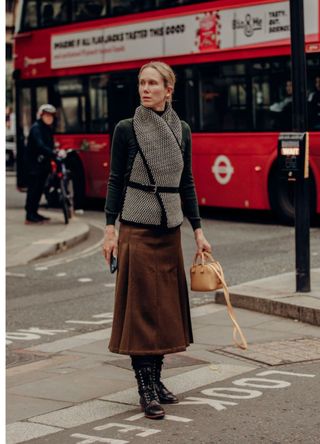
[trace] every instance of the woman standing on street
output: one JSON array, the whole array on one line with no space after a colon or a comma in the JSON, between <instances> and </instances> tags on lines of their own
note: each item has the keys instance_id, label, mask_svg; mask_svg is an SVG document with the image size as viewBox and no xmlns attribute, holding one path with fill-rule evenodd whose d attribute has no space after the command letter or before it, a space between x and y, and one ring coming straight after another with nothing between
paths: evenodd
<instances>
[{"instance_id":1,"label":"woman standing on street","mask_svg":"<svg viewBox=\"0 0 320 444\"><path fill-rule=\"evenodd\" d=\"M116 282L114 319L109 347L110 352L130 355L138 386L141 406L148 418L163 418L165 413L160 404L177 403L178 399L160 381L164 354L184 351L193 341L188 294L181 247L180 229L184 213L189 220L194 231L197 252L212 250L202 231L191 166L191 134L189 126L179 118L171 105L175 82L175 74L169 66L162 62L151 62L141 67L139 74L139 92L141 104L136 110L133 118L120 121L115 129L112 143L111 166L105 210L107 222L103 250L108 265L112 254L117 257L119 265ZM119 237L114 223L120 212Z\"/></svg>"}]
</instances>

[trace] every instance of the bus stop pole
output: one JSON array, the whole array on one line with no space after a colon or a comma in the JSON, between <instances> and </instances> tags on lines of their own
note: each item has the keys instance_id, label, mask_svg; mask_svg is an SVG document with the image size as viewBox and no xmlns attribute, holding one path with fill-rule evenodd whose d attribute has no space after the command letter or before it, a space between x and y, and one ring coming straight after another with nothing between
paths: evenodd
<instances>
[{"instance_id":1,"label":"bus stop pole","mask_svg":"<svg viewBox=\"0 0 320 444\"><path fill-rule=\"evenodd\" d=\"M304 39L304 21L303 0L290 0L291 57L292 65L293 101L293 131L300 132L307 132L306 76L305 42ZM295 187L295 243L296 265L296 292L310 292L310 221L309 198L309 181L303 174L299 174L296 180Z\"/></svg>"}]
</instances>

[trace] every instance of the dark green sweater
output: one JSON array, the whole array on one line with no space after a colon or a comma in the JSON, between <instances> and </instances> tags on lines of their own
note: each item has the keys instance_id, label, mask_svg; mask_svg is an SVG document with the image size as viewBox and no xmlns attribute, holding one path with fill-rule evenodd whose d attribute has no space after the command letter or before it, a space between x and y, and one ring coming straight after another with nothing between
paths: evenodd
<instances>
[{"instance_id":1,"label":"dark green sweater","mask_svg":"<svg viewBox=\"0 0 320 444\"><path fill-rule=\"evenodd\" d=\"M122 208L125 185L129 179L129 177L135 156L138 150L137 142L134 133L132 119L121 120L116 127L113 136L111 152L111 165L107 191L106 203L105 205L106 221L107 225L114 224ZM192 172L191 132L189 125L182 120L182 142L181 147L184 159L184 167L180 183L180 193L184 215L188 218L194 230L201 227L201 223L198 205Z\"/></svg>"}]
</instances>

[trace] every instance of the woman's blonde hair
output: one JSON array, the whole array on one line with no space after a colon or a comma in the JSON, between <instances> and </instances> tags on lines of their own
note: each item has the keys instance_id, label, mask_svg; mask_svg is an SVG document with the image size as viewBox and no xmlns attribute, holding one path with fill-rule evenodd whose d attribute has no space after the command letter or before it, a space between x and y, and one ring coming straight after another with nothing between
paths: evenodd
<instances>
[{"instance_id":1,"label":"woman's blonde hair","mask_svg":"<svg viewBox=\"0 0 320 444\"><path fill-rule=\"evenodd\" d=\"M162 78L164 82L165 87L171 86L172 87L172 91L168 100L168 102L172 102L172 96L173 94L176 81L176 76L174 72L170 66L164 62L158 61L152 61L145 64L141 67L139 72L138 77L140 80L140 76L143 70L147 68L153 68L158 71Z\"/></svg>"}]
</instances>

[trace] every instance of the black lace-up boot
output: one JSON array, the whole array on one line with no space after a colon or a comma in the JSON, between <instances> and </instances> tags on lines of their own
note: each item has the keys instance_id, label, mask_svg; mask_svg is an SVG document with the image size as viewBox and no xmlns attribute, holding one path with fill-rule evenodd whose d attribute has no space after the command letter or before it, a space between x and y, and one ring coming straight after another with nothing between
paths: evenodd
<instances>
[{"instance_id":1,"label":"black lace-up boot","mask_svg":"<svg viewBox=\"0 0 320 444\"><path fill-rule=\"evenodd\" d=\"M165 415L165 413L159 402L159 399L156 392L153 380L153 362L149 365L137 365L135 361L134 367L133 365L138 385L138 390L140 397L140 403L141 407L145 414L145 417L152 419L162 419Z\"/></svg>"},{"instance_id":2,"label":"black lace-up boot","mask_svg":"<svg viewBox=\"0 0 320 444\"><path fill-rule=\"evenodd\" d=\"M164 385L161 380L161 373L163 362L164 356L157 356L155 362L154 360L153 369L153 379L155 387L160 403L167 404L174 404L179 402L178 398L171 392Z\"/></svg>"}]
</instances>

